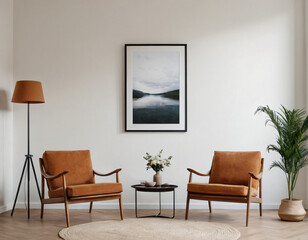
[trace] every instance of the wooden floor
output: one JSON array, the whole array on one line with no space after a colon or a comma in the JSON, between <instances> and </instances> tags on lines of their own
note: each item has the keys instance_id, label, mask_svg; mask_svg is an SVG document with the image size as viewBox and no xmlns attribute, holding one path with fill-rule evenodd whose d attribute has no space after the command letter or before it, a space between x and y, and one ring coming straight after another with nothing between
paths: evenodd
<instances>
[{"instance_id":1,"label":"wooden floor","mask_svg":"<svg viewBox=\"0 0 308 240\"><path fill-rule=\"evenodd\" d=\"M207 222L225 223L231 225L236 228L241 232L241 239L270 239L308 240L308 217L302 222L286 222L280 221L277 214L277 210L264 210L262 218L258 214L258 210L251 210L249 227L245 228L245 210L217 210L213 209L211 216L206 210L190 210L189 219ZM57 234L61 229L65 227L65 219L64 210L45 210L44 220L39 219L40 211L36 209L31 211L31 220L27 219L26 211L22 209L17 209L11 218L10 212L0 213L0 239L10 240L11 239L59 239ZM94 209L90 215L87 210L70 210L71 226L93 221L116 220L120 220L119 210L98 210ZM135 218L134 210L124 210L124 219ZM176 210L176 219L184 219L184 210ZM152 210L140 210L140 214L149 214L154 213ZM168 209L165 213L171 213Z\"/></svg>"}]
</instances>

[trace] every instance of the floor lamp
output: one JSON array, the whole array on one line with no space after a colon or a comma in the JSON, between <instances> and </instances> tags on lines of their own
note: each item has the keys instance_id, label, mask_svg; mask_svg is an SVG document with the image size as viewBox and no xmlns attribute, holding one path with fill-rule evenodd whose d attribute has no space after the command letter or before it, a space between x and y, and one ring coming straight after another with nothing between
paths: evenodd
<instances>
[{"instance_id":1,"label":"floor lamp","mask_svg":"<svg viewBox=\"0 0 308 240\"><path fill-rule=\"evenodd\" d=\"M25 171L27 171L27 194L28 218L30 218L30 165L31 165L35 179L38 192L41 201L41 196L37 179L35 170L32 159L33 155L30 154L30 104L45 103L41 82L36 81L24 80L21 81L17 81L15 87L14 93L12 99L12 103L23 103L27 104L27 147L28 151L25 159L21 176L16 194L14 203L13 208L11 212L11 216L13 216L14 211L19 192Z\"/></svg>"}]
</instances>

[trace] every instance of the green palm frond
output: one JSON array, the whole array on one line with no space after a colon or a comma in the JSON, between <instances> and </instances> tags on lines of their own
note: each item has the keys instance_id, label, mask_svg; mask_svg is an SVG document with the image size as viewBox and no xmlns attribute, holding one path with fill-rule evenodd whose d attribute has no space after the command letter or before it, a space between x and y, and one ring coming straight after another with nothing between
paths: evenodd
<instances>
[{"instance_id":1,"label":"green palm frond","mask_svg":"<svg viewBox=\"0 0 308 240\"><path fill-rule=\"evenodd\" d=\"M275 127L278 132L280 132L280 119L276 112L270 109L269 106L265 106L267 107L258 107L258 108L255 113L256 114L260 112L266 113L268 117L265 122L265 125L269 124L267 123L272 123L274 127Z\"/></svg>"},{"instance_id":2,"label":"green palm frond","mask_svg":"<svg viewBox=\"0 0 308 240\"><path fill-rule=\"evenodd\" d=\"M304 132L308 129L308 116L307 116L304 121L301 131Z\"/></svg>"},{"instance_id":3,"label":"green palm frond","mask_svg":"<svg viewBox=\"0 0 308 240\"><path fill-rule=\"evenodd\" d=\"M268 144L267 150L268 152L272 151L276 151L280 153L281 153L282 150L280 149L281 148L275 145L271 144L269 146Z\"/></svg>"},{"instance_id":4,"label":"green palm frond","mask_svg":"<svg viewBox=\"0 0 308 240\"><path fill-rule=\"evenodd\" d=\"M301 154L302 159L303 158L307 156L308 154L308 149L302 149Z\"/></svg>"},{"instance_id":5,"label":"green palm frond","mask_svg":"<svg viewBox=\"0 0 308 240\"><path fill-rule=\"evenodd\" d=\"M279 168L286 173L287 173L287 171L283 163L278 161L276 161L272 162L272 164L270 165L270 169L275 168L273 167L278 167Z\"/></svg>"},{"instance_id":6,"label":"green palm frond","mask_svg":"<svg viewBox=\"0 0 308 240\"><path fill-rule=\"evenodd\" d=\"M279 153L280 157L280 161L275 161L271 164L270 169L277 167L284 171L287 177L288 185L289 199L291 200L293 196L293 192L295 187L300 169L308 164L308 150L305 145L305 141L308 140L308 135L304 134L308 129L308 116L306 116L306 111L302 109L297 109L289 110L282 105L279 112L271 110L269 106L261 106L256 110L255 114L261 112L266 114L267 116L265 123L265 126L269 124L275 128L277 132L276 144L272 144L268 145L267 149L269 152L272 151Z\"/></svg>"}]
</instances>

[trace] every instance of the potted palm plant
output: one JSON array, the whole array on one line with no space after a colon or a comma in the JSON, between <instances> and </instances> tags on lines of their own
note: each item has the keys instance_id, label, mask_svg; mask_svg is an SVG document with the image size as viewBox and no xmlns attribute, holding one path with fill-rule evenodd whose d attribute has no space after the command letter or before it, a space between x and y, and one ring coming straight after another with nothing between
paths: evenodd
<instances>
[{"instance_id":1,"label":"potted palm plant","mask_svg":"<svg viewBox=\"0 0 308 240\"><path fill-rule=\"evenodd\" d=\"M273 110L271 110L269 106L259 106L255 113L263 112L267 115L265 126L269 123L274 127L277 132L277 137L276 144L271 144L267 146L268 152L273 151L277 152L280 156L280 159L272 162L270 169L276 167L280 168L285 173L288 189L288 198L281 200L281 204L278 213L279 217L283 220L290 221L301 221L305 218L306 212L302 204L302 200L293 198L294 191L300 170L308 163L307 154L308 156L308 150L305 146L305 142L308 138L308 134L304 134L308 128L308 117L304 110L298 109L289 110L282 106L279 113Z\"/></svg>"}]
</instances>

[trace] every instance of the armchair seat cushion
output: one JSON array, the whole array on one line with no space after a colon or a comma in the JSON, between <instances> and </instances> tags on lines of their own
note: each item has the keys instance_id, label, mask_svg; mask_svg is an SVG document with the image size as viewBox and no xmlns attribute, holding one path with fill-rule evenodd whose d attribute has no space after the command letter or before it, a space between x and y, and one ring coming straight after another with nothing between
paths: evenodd
<instances>
[{"instance_id":1,"label":"armchair seat cushion","mask_svg":"<svg viewBox=\"0 0 308 240\"><path fill-rule=\"evenodd\" d=\"M119 193L123 191L121 183L97 183L93 184L83 184L77 185L67 186L67 193L68 197L74 197L87 196L104 194ZM54 190L49 191L49 197L52 198L58 197L62 197L64 196L63 192L63 188L62 187Z\"/></svg>"},{"instance_id":2,"label":"armchair seat cushion","mask_svg":"<svg viewBox=\"0 0 308 240\"><path fill-rule=\"evenodd\" d=\"M188 192L214 195L235 196L247 196L248 192L248 187L243 185L239 185L219 184L197 183L189 183L187 189ZM257 196L257 191L255 188L251 188L252 193L250 194L253 196Z\"/></svg>"}]
</instances>

